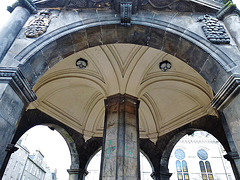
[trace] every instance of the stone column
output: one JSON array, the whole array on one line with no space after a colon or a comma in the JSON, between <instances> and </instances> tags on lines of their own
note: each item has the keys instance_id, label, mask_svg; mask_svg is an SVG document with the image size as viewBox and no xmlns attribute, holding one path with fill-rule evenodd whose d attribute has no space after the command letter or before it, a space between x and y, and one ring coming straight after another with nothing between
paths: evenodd
<instances>
[{"instance_id":1,"label":"stone column","mask_svg":"<svg viewBox=\"0 0 240 180\"><path fill-rule=\"evenodd\" d=\"M223 111L224 114L229 128L230 130L234 145L235 145L234 149L232 148L231 147L232 151L231 153L230 151L226 157L230 162L235 164L235 167L233 168L236 179L239 179L240 177L240 156L239 158L240 150L240 95L238 95ZM236 170L235 168L236 166Z\"/></svg>"},{"instance_id":2,"label":"stone column","mask_svg":"<svg viewBox=\"0 0 240 180\"><path fill-rule=\"evenodd\" d=\"M108 97L105 101L105 106L106 110L105 115L104 134L103 141L103 148L102 153L101 166L100 179L117 179L140 180L140 167L139 144L139 123L138 114L139 102L136 98L126 94L118 94L113 96Z\"/></svg>"},{"instance_id":3,"label":"stone column","mask_svg":"<svg viewBox=\"0 0 240 180\"><path fill-rule=\"evenodd\" d=\"M14 68L0 68L0 125L0 141L1 139L0 148L0 180L2 177L6 166L11 154L15 150L14 146L11 142L18 124L18 122L25 108L29 102L35 100L36 98L35 94L31 90L26 80L18 69Z\"/></svg>"},{"instance_id":4,"label":"stone column","mask_svg":"<svg viewBox=\"0 0 240 180\"><path fill-rule=\"evenodd\" d=\"M212 106L216 108L217 110L221 112L220 115L229 145L231 150L225 158L227 158L231 163L232 165L234 162L233 168L236 179L240 179L240 157L239 159L240 151L240 93L240 74L233 74L225 83L216 95L212 101ZM225 116L222 116L222 112L223 114Z\"/></svg>"},{"instance_id":5,"label":"stone column","mask_svg":"<svg viewBox=\"0 0 240 180\"><path fill-rule=\"evenodd\" d=\"M224 23L229 32L236 43L236 46L237 44L239 51L240 49L240 19L238 14L234 13L232 14L231 14L225 17L223 20Z\"/></svg>"},{"instance_id":6,"label":"stone column","mask_svg":"<svg viewBox=\"0 0 240 180\"><path fill-rule=\"evenodd\" d=\"M21 29L28 19L30 15L30 11L25 8L19 6L15 8L15 9L12 13L9 20L0 30L0 40L1 38L0 45L0 64L8 50L14 41Z\"/></svg>"}]
</instances>

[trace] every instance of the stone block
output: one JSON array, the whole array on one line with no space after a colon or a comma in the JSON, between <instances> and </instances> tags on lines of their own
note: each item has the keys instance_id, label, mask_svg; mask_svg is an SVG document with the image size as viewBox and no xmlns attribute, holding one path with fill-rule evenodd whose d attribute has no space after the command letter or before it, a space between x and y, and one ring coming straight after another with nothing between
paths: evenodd
<instances>
[{"instance_id":1,"label":"stone block","mask_svg":"<svg viewBox=\"0 0 240 180\"><path fill-rule=\"evenodd\" d=\"M155 48L161 50L163 49L164 43L164 39L165 31L161 30L162 29L151 28L150 31L150 37L149 35L150 39L148 41L149 47Z\"/></svg>"},{"instance_id":2,"label":"stone block","mask_svg":"<svg viewBox=\"0 0 240 180\"><path fill-rule=\"evenodd\" d=\"M84 30L80 30L72 33L71 34L73 45L75 52L77 52L81 50L85 49L89 47L87 40L87 34L85 29L82 29Z\"/></svg>"},{"instance_id":3,"label":"stone block","mask_svg":"<svg viewBox=\"0 0 240 180\"><path fill-rule=\"evenodd\" d=\"M126 141L135 141L136 143L137 139L137 129L135 125L135 127L133 126L126 126L125 137Z\"/></svg>"},{"instance_id":4,"label":"stone block","mask_svg":"<svg viewBox=\"0 0 240 180\"><path fill-rule=\"evenodd\" d=\"M102 39L104 45L105 44L117 43L118 39L117 34L117 25L109 25L105 26L101 26L102 35Z\"/></svg>"},{"instance_id":5,"label":"stone block","mask_svg":"<svg viewBox=\"0 0 240 180\"><path fill-rule=\"evenodd\" d=\"M213 83L214 85L218 84L218 87L220 83L220 86L224 84L226 82L224 81L225 82L220 81L216 82L217 78L216 80L217 76L218 78L221 76L219 76L222 70L223 71L221 66L220 66L218 62L210 56L209 56L203 66L200 73L203 77L209 84L211 87ZM216 87L212 87L215 92L219 90L220 89L216 89ZM219 78L218 80L220 80Z\"/></svg>"},{"instance_id":6,"label":"stone block","mask_svg":"<svg viewBox=\"0 0 240 180\"><path fill-rule=\"evenodd\" d=\"M47 65L48 65L49 68L53 67L53 66L61 60L63 59L58 50L57 42L55 41L53 41L53 42L49 44L46 46L41 50Z\"/></svg>"},{"instance_id":7,"label":"stone block","mask_svg":"<svg viewBox=\"0 0 240 180\"><path fill-rule=\"evenodd\" d=\"M29 63L25 63L24 65L20 65L19 67L24 76L27 80L30 85L31 89L33 87L35 83L37 78L33 72L33 71Z\"/></svg>"},{"instance_id":8,"label":"stone block","mask_svg":"<svg viewBox=\"0 0 240 180\"><path fill-rule=\"evenodd\" d=\"M132 43L132 41L134 34L134 30L133 26L130 26L126 27L121 25L117 25L117 31L118 43Z\"/></svg>"},{"instance_id":9,"label":"stone block","mask_svg":"<svg viewBox=\"0 0 240 180\"><path fill-rule=\"evenodd\" d=\"M58 49L58 51L63 58L65 58L75 53L74 50L72 38L70 33L69 35L66 35L56 40Z\"/></svg>"},{"instance_id":10,"label":"stone block","mask_svg":"<svg viewBox=\"0 0 240 180\"><path fill-rule=\"evenodd\" d=\"M196 70L197 72L201 72L202 70L202 68L204 64L207 60L209 56L210 55L197 46L196 45L192 52L190 56L190 63L189 61L190 66Z\"/></svg>"},{"instance_id":11,"label":"stone block","mask_svg":"<svg viewBox=\"0 0 240 180\"><path fill-rule=\"evenodd\" d=\"M12 126L15 128L21 114L22 114L24 106L24 103L12 88L8 85L5 90L0 100L0 105L1 107L0 112L0 116L4 119Z\"/></svg>"},{"instance_id":12,"label":"stone block","mask_svg":"<svg viewBox=\"0 0 240 180\"><path fill-rule=\"evenodd\" d=\"M28 62L30 64L32 71L35 75L35 78L33 83L35 84L36 82L49 68L41 51L38 51L35 55L30 58Z\"/></svg>"},{"instance_id":13,"label":"stone block","mask_svg":"<svg viewBox=\"0 0 240 180\"><path fill-rule=\"evenodd\" d=\"M15 129L16 128L11 125L4 119L0 116L0 137L1 141L0 146L0 167L1 167L4 160L6 156L7 152L5 151L7 146L7 144L11 143L12 138L14 134Z\"/></svg>"},{"instance_id":14,"label":"stone block","mask_svg":"<svg viewBox=\"0 0 240 180\"><path fill-rule=\"evenodd\" d=\"M99 20L99 19L98 15L96 11L87 10L83 10L79 13L80 15L81 20L82 18L83 25L87 26L88 28L89 24L96 23L99 25L100 25Z\"/></svg>"},{"instance_id":15,"label":"stone block","mask_svg":"<svg viewBox=\"0 0 240 180\"><path fill-rule=\"evenodd\" d=\"M174 34L166 31L165 34L163 42L164 41L163 51L164 51L172 55L176 55L175 54L177 51L177 46L180 40L180 36Z\"/></svg>"},{"instance_id":16,"label":"stone block","mask_svg":"<svg viewBox=\"0 0 240 180\"><path fill-rule=\"evenodd\" d=\"M177 51L175 56L180 59L187 63L190 63L191 61L191 57L192 59L191 55L193 52L196 46L192 43L183 38L181 38L178 45Z\"/></svg>"},{"instance_id":17,"label":"stone block","mask_svg":"<svg viewBox=\"0 0 240 180\"><path fill-rule=\"evenodd\" d=\"M94 27L86 29L87 35L87 40L89 47L91 47L98 46L103 44L102 40L102 36L100 26L95 26L97 27Z\"/></svg>"},{"instance_id":18,"label":"stone block","mask_svg":"<svg viewBox=\"0 0 240 180\"><path fill-rule=\"evenodd\" d=\"M148 41L150 38L150 28L145 26L134 26L133 24L134 31L132 43L140 45L146 46L148 45Z\"/></svg>"}]
</instances>

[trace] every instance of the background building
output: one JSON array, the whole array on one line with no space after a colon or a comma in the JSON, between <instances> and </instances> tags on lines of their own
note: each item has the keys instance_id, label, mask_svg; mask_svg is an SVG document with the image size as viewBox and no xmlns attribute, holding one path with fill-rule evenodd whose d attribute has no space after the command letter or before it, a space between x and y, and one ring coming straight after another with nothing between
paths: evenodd
<instances>
[{"instance_id":1,"label":"background building","mask_svg":"<svg viewBox=\"0 0 240 180\"><path fill-rule=\"evenodd\" d=\"M203 131L197 131L191 135L186 135L177 143L172 152L170 157L169 164L169 170L172 175L170 179L173 180L181 180L185 179L198 180L202 179L205 180L234 180L235 178L230 164L224 157L226 152L218 140L208 133Z\"/></svg>"},{"instance_id":2,"label":"background building","mask_svg":"<svg viewBox=\"0 0 240 180\"><path fill-rule=\"evenodd\" d=\"M10 159L6 169L3 176L2 180L56 180L56 171L52 173L45 162L43 162L44 158L43 154L38 150L32 155L30 155L30 153L26 147L22 145L21 144L22 140L20 139L21 140L17 142L16 146L18 149L17 151L13 153Z\"/></svg>"}]
</instances>

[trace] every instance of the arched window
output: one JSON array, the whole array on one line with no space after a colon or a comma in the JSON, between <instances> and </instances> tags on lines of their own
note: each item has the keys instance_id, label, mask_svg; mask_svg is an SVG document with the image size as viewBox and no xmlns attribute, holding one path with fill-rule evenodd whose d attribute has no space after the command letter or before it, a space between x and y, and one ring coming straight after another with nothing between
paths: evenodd
<instances>
[{"instance_id":1,"label":"arched window","mask_svg":"<svg viewBox=\"0 0 240 180\"><path fill-rule=\"evenodd\" d=\"M177 172L182 172L181 164L179 160L176 161L176 166Z\"/></svg>"},{"instance_id":2,"label":"arched window","mask_svg":"<svg viewBox=\"0 0 240 180\"><path fill-rule=\"evenodd\" d=\"M185 152L183 150L179 149L178 148L175 152L175 156L178 160L176 162L176 167L178 180L189 180L190 178L189 179L188 168L187 163L184 159L185 157Z\"/></svg>"},{"instance_id":3,"label":"arched window","mask_svg":"<svg viewBox=\"0 0 240 180\"><path fill-rule=\"evenodd\" d=\"M200 169L202 175L202 179L205 180L214 180L212 171L211 166L209 161L206 161L208 157L208 153L205 150L201 149L200 149L197 154L198 156L201 160L199 163Z\"/></svg>"}]
</instances>

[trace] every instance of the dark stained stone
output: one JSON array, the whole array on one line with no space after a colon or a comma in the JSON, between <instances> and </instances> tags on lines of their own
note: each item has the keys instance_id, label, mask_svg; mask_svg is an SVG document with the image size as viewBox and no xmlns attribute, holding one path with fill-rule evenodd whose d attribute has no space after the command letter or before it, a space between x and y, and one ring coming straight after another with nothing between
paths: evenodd
<instances>
[{"instance_id":1,"label":"dark stained stone","mask_svg":"<svg viewBox=\"0 0 240 180\"><path fill-rule=\"evenodd\" d=\"M89 46L89 47L93 47L96 46L101 45L103 44L102 40L102 36L100 26L95 26L97 27L93 27L86 29L87 35L87 39Z\"/></svg>"},{"instance_id":2,"label":"dark stained stone","mask_svg":"<svg viewBox=\"0 0 240 180\"><path fill-rule=\"evenodd\" d=\"M117 43L117 25L109 25L105 26L101 26L102 35L102 39L104 45L105 44Z\"/></svg>"}]
</instances>

